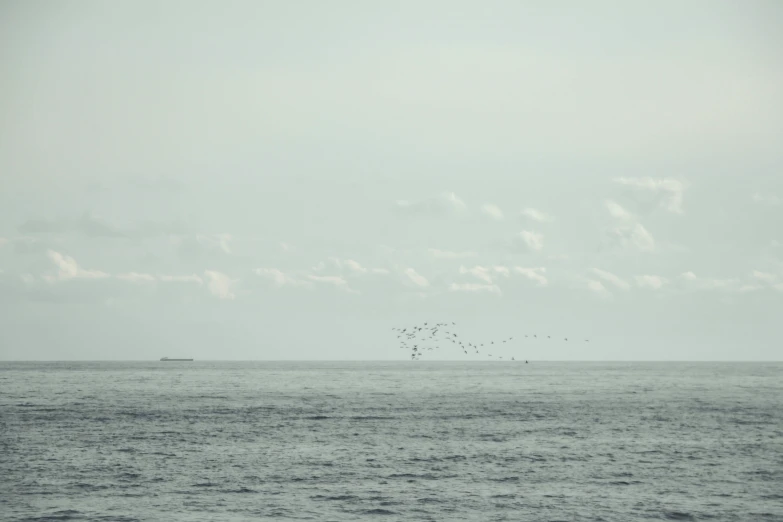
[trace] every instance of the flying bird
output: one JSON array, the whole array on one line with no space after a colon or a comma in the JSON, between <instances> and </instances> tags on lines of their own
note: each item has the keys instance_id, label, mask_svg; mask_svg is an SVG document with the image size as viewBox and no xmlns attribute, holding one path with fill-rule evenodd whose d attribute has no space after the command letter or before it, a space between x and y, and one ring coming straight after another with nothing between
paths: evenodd
<instances>
[{"instance_id":1,"label":"flying bird","mask_svg":"<svg viewBox=\"0 0 783 522\"><path fill-rule=\"evenodd\" d=\"M449 323L432 323L427 322L416 325L404 327L394 327L390 329L397 333L396 337L399 341L399 347L403 349L410 349L412 359L419 360L424 351L432 351L442 348L442 342L446 341L459 346L463 354L468 354L468 347L473 348L475 354L480 355L487 344L494 347L495 340L476 343L458 338L458 334L449 327ZM488 357L494 357L499 360L506 359L517 361L510 354L506 356L487 354ZM507 345L515 336L511 336L505 339L500 339L499 342ZM524 334L526 339L532 337L537 340L537 334ZM415 344L406 344L413 341L426 343L422 346ZM589 338L585 338L583 342L590 342ZM451 322L451 326L456 326L456 322ZM551 335L547 335L546 339L551 339ZM564 341L568 341L568 337L564 337Z\"/></svg>"}]
</instances>

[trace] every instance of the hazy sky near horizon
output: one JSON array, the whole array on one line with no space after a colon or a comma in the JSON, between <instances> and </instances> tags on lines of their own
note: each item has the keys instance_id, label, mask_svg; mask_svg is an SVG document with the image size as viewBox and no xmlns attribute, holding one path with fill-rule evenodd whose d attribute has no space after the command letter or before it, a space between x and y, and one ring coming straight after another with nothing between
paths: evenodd
<instances>
[{"instance_id":1,"label":"hazy sky near horizon","mask_svg":"<svg viewBox=\"0 0 783 522\"><path fill-rule=\"evenodd\" d=\"M783 355L783 37L783 2L771 1L610 2L428 1L375 2L19 1L0 4L0 359L153 359L186 355L202 359L405 359L390 328L417 322L456 321L462 334L477 341L534 333L592 339L590 344L521 342L503 354L536 360L780 360ZM446 350L429 358L461 359L462 352Z\"/></svg>"}]
</instances>

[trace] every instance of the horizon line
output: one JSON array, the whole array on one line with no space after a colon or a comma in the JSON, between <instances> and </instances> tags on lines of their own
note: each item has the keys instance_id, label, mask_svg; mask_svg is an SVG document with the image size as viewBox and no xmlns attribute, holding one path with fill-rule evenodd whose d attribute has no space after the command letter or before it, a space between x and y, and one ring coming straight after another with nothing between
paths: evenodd
<instances>
[{"instance_id":1,"label":"horizon line","mask_svg":"<svg viewBox=\"0 0 783 522\"><path fill-rule=\"evenodd\" d=\"M638 360L628 359L595 360L573 359L554 360L546 359L526 359L522 358L516 360L506 359L502 361L494 360L483 360L445 359L439 360L411 361L407 359L198 359L192 358L192 361L172 361L176 362L309 362L399 362L405 363L440 362L518 362L526 360L530 362L561 363L689 363L741 363L746 362L759 363L763 362L772 363L781 363L783 360L753 360L737 359L705 360L642 359ZM66 362L164 362L159 359L45 359L23 360L8 360L0 359L0 363Z\"/></svg>"}]
</instances>

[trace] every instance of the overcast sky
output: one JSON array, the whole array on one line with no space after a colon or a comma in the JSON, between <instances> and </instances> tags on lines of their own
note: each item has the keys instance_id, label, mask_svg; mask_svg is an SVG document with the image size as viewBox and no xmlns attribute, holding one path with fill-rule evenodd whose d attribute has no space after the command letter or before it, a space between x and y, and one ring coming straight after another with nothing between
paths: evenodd
<instances>
[{"instance_id":1,"label":"overcast sky","mask_svg":"<svg viewBox=\"0 0 783 522\"><path fill-rule=\"evenodd\" d=\"M456 321L463 336L479 341L536 333L559 338L550 342L521 341L503 353L536 360L781 360L783 356L783 64L783 3L777 1L595 2L447 1L374 2L144 1L2 1L0 12L0 359L153 359L188 355L200 359L405 359L390 328L421 321ZM429 358L462 359L464 353L446 350ZM592 339L590 343L560 342L563 336Z\"/></svg>"}]
</instances>

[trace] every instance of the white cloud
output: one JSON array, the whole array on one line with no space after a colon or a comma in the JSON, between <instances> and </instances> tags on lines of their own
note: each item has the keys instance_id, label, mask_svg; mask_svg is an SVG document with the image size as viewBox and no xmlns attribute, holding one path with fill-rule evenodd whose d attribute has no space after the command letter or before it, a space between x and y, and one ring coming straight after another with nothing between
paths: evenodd
<instances>
[{"instance_id":1,"label":"white cloud","mask_svg":"<svg viewBox=\"0 0 783 522\"><path fill-rule=\"evenodd\" d=\"M0 238L0 247L2 247L8 243L9 241L8 239L1 237Z\"/></svg>"},{"instance_id":2,"label":"white cloud","mask_svg":"<svg viewBox=\"0 0 783 522\"><path fill-rule=\"evenodd\" d=\"M714 278L705 280L705 287L709 289L722 289L729 290L735 288L740 284L740 280L736 278L724 279L716 279Z\"/></svg>"},{"instance_id":3,"label":"white cloud","mask_svg":"<svg viewBox=\"0 0 783 522\"><path fill-rule=\"evenodd\" d=\"M614 181L623 185L632 187L637 189L649 191L655 194L659 193L663 195L660 205L671 213L682 214L683 194L686 188L685 183L676 179L666 178L655 179L650 177L632 178L621 177L614 180Z\"/></svg>"},{"instance_id":4,"label":"white cloud","mask_svg":"<svg viewBox=\"0 0 783 522\"><path fill-rule=\"evenodd\" d=\"M532 208L525 208L521 213L522 216L529 218L537 222L547 222L552 220L551 217L536 209Z\"/></svg>"},{"instance_id":5,"label":"white cloud","mask_svg":"<svg viewBox=\"0 0 783 522\"><path fill-rule=\"evenodd\" d=\"M233 299L237 296L231 291L232 286L239 280L230 279L227 275L217 271L205 270L204 273L208 281L208 287L211 293L216 297L220 299L229 300Z\"/></svg>"},{"instance_id":6,"label":"white cloud","mask_svg":"<svg viewBox=\"0 0 783 522\"><path fill-rule=\"evenodd\" d=\"M754 270L752 274L754 278L755 278L768 284L774 284L778 279L776 275L755 270Z\"/></svg>"},{"instance_id":7,"label":"white cloud","mask_svg":"<svg viewBox=\"0 0 783 522\"><path fill-rule=\"evenodd\" d=\"M486 267L477 265L471 268L467 268L464 266L460 266L459 273L462 274L469 274L490 285L494 283L494 275L498 274L506 277L510 277L510 270L504 266L500 266Z\"/></svg>"},{"instance_id":8,"label":"white cloud","mask_svg":"<svg viewBox=\"0 0 783 522\"><path fill-rule=\"evenodd\" d=\"M50 282L74 279L97 279L109 277L109 274L95 270L86 270L81 268L73 258L52 250L48 250L47 255L52 262L56 264L59 270L56 276L46 275L44 279Z\"/></svg>"},{"instance_id":9,"label":"white cloud","mask_svg":"<svg viewBox=\"0 0 783 522\"><path fill-rule=\"evenodd\" d=\"M458 210L464 210L466 206L462 200L453 192L447 192L440 195L439 199L444 202L451 208Z\"/></svg>"},{"instance_id":10,"label":"white cloud","mask_svg":"<svg viewBox=\"0 0 783 522\"><path fill-rule=\"evenodd\" d=\"M775 290L783 292L783 283L778 283L772 286Z\"/></svg>"},{"instance_id":11,"label":"white cloud","mask_svg":"<svg viewBox=\"0 0 783 522\"><path fill-rule=\"evenodd\" d=\"M469 274L491 285L493 281L489 269L481 266L476 266L472 268L467 268L464 266L460 266L459 273L462 274Z\"/></svg>"},{"instance_id":12,"label":"white cloud","mask_svg":"<svg viewBox=\"0 0 783 522\"><path fill-rule=\"evenodd\" d=\"M382 268L373 268L371 269L363 266L358 262L352 259L346 259L342 260L336 257L329 257L328 261L340 270L347 269L352 274L375 274L384 275L389 273L389 270ZM312 267L312 272L321 272L326 269L326 264L322 261Z\"/></svg>"},{"instance_id":13,"label":"white cloud","mask_svg":"<svg viewBox=\"0 0 783 522\"><path fill-rule=\"evenodd\" d=\"M232 236L229 234L220 234L211 236L201 235L197 236L198 241L218 248L228 255L232 253L229 243L232 239Z\"/></svg>"},{"instance_id":14,"label":"white cloud","mask_svg":"<svg viewBox=\"0 0 783 522\"><path fill-rule=\"evenodd\" d=\"M121 227L107 221L100 217L86 213L77 219L61 218L53 220L39 219L30 219L18 227L19 231L26 234L54 234L79 233L91 238L114 238L137 239L163 236L173 234L182 234L186 233L186 228L182 223L174 222L169 223L151 222L150 221L137 223L133 226L127 226Z\"/></svg>"},{"instance_id":15,"label":"white cloud","mask_svg":"<svg viewBox=\"0 0 783 522\"><path fill-rule=\"evenodd\" d=\"M660 276L654 275L642 275L640 276L635 276L635 280L638 286L642 288L648 288L654 290L659 290L669 281L665 278Z\"/></svg>"},{"instance_id":16,"label":"white cloud","mask_svg":"<svg viewBox=\"0 0 783 522\"><path fill-rule=\"evenodd\" d=\"M617 203L611 200L606 200L605 205L610 214L615 218L623 220L633 220L633 215Z\"/></svg>"},{"instance_id":17,"label":"white cloud","mask_svg":"<svg viewBox=\"0 0 783 522\"><path fill-rule=\"evenodd\" d=\"M742 292L752 291L761 288L754 285L740 285L740 280L735 278L728 279L708 278L704 278L698 277L693 271L688 271L680 274L679 278L685 281L688 286L694 289L705 290L736 290Z\"/></svg>"},{"instance_id":18,"label":"white cloud","mask_svg":"<svg viewBox=\"0 0 783 522\"><path fill-rule=\"evenodd\" d=\"M477 254L474 252L459 252L445 251L431 248L427 250L431 256L435 258L442 259L458 259L462 258L475 257Z\"/></svg>"},{"instance_id":19,"label":"white cloud","mask_svg":"<svg viewBox=\"0 0 783 522\"><path fill-rule=\"evenodd\" d=\"M203 279L197 275L194 274L190 275L183 275L179 276L165 275L158 275L158 279L163 282L192 282L201 285L203 284Z\"/></svg>"},{"instance_id":20,"label":"white cloud","mask_svg":"<svg viewBox=\"0 0 783 522\"><path fill-rule=\"evenodd\" d=\"M634 215L613 200L605 200L604 203L607 210L614 219L624 222L622 225L611 228L608 232L609 238L611 243L618 244L624 248L630 247L640 251L655 251L655 241L653 237L641 223L637 222Z\"/></svg>"},{"instance_id":21,"label":"white cloud","mask_svg":"<svg viewBox=\"0 0 783 522\"><path fill-rule=\"evenodd\" d=\"M339 276L327 276L309 275L308 278L314 282L323 284L332 285L337 288L348 293L359 294L360 292L349 287L347 281L343 278Z\"/></svg>"},{"instance_id":22,"label":"white cloud","mask_svg":"<svg viewBox=\"0 0 783 522\"><path fill-rule=\"evenodd\" d=\"M341 269L343 268L343 264L341 260L339 258L332 256L328 257L328 261L332 263L336 268Z\"/></svg>"},{"instance_id":23,"label":"white cloud","mask_svg":"<svg viewBox=\"0 0 783 522\"><path fill-rule=\"evenodd\" d=\"M312 283L298 279L274 268L265 268L261 267L253 271L258 275L264 277L272 281L277 287L288 286L299 286L310 287Z\"/></svg>"},{"instance_id":24,"label":"white cloud","mask_svg":"<svg viewBox=\"0 0 783 522\"><path fill-rule=\"evenodd\" d=\"M653 237L642 224L637 223L632 229L630 237L631 242L641 251L651 251L655 250L655 241Z\"/></svg>"},{"instance_id":25,"label":"white cloud","mask_svg":"<svg viewBox=\"0 0 783 522\"><path fill-rule=\"evenodd\" d=\"M459 283L451 283L448 290L455 292L489 293L501 295L500 287L492 284Z\"/></svg>"},{"instance_id":26,"label":"white cloud","mask_svg":"<svg viewBox=\"0 0 783 522\"><path fill-rule=\"evenodd\" d=\"M408 268L404 270L404 274L408 277L408 279L416 285L420 287L428 287L430 284L428 280L423 276L419 274L412 268Z\"/></svg>"},{"instance_id":27,"label":"white cloud","mask_svg":"<svg viewBox=\"0 0 783 522\"><path fill-rule=\"evenodd\" d=\"M287 276L281 271L276 269L264 268L259 268L255 270L255 273L261 276L266 277L272 280L277 286L281 286L285 285L288 281Z\"/></svg>"},{"instance_id":28,"label":"white cloud","mask_svg":"<svg viewBox=\"0 0 783 522\"><path fill-rule=\"evenodd\" d=\"M591 271L596 275L605 281L610 283L616 287L623 290L629 290L631 285L616 275L607 271L601 270L597 268L592 268Z\"/></svg>"},{"instance_id":29,"label":"white cloud","mask_svg":"<svg viewBox=\"0 0 783 522\"><path fill-rule=\"evenodd\" d=\"M548 281L544 274L546 271L546 267L538 267L528 268L518 266L514 267L514 271L526 277L531 280L537 282L541 286L546 286L548 283Z\"/></svg>"},{"instance_id":30,"label":"white cloud","mask_svg":"<svg viewBox=\"0 0 783 522\"><path fill-rule=\"evenodd\" d=\"M622 227L616 227L609 232L610 241L626 248L630 247L634 249L645 252L651 252L655 250L656 246L654 238L646 229L643 225L637 223L632 226Z\"/></svg>"},{"instance_id":31,"label":"white cloud","mask_svg":"<svg viewBox=\"0 0 783 522\"><path fill-rule=\"evenodd\" d=\"M308 278L313 281L321 283L331 284L337 286L347 285L347 281L343 278L339 276L327 276L309 275Z\"/></svg>"},{"instance_id":32,"label":"white cloud","mask_svg":"<svg viewBox=\"0 0 783 522\"><path fill-rule=\"evenodd\" d=\"M510 277L510 271L507 267L503 266L494 266L493 269L495 273L498 273L506 277Z\"/></svg>"},{"instance_id":33,"label":"white cloud","mask_svg":"<svg viewBox=\"0 0 783 522\"><path fill-rule=\"evenodd\" d=\"M25 273L20 275L20 279L26 284L30 284L35 282L35 278L32 274L28 273Z\"/></svg>"},{"instance_id":34,"label":"white cloud","mask_svg":"<svg viewBox=\"0 0 783 522\"><path fill-rule=\"evenodd\" d=\"M466 207L465 203L453 192L445 192L433 197L425 200L413 202L405 200L398 200L396 203L396 210L406 213L421 215L443 215L451 213L458 213L464 211Z\"/></svg>"},{"instance_id":35,"label":"white cloud","mask_svg":"<svg viewBox=\"0 0 783 522\"><path fill-rule=\"evenodd\" d=\"M356 273L367 273L368 269L364 267L354 260L349 259L344 261L345 266L346 266L352 271Z\"/></svg>"},{"instance_id":36,"label":"white cloud","mask_svg":"<svg viewBox=\"0 0 783 522\"><path fill-rule=\"evenodd\" d=\"M543 240L544 236L542 234L530 231L524 230L517 235L517 243L524 247L526 250L533 251L540 251L543 247Z\"/></svg>"},{"instance_id":37,"label":"white cloud","mask_svg":"<svg viewBox=\"0 0 783 522\"><path fill-rule=\"evenodd\" d=\"M752 197L753 201L759 203L773 205L777 205L781 202L777 195L773 194L763 194L759 192L755 192Z\"/></svg>"},{"instance_id":38,"label":"white cloud","mask_svg":"<svg viewBox=\"0 0 783 522\"><path fill-rule=\"evenodd\" d=\"M129 282L134 283L155 282L156 278L149 274L143 273L132 272L128 273L120 274L116 276L119 279Z\"/></svg>"},{"instance_id":39,"label":"white cloud","mask_svg":"<svg viewBox=\"0 0 783 522\"><path fill-rule=\"evenodd\" d=\"M596 280L589 279L585 282L587 283L587 287L590 291L603 298L609 298L613 296L605 287L601 282Z\"/></svg>"},{"instance_id":40,"label":"white cloud","mask_svg":"<svg viewBox=\"0 0 783 522\"><path fill-rule=\"evenodd\" d=\"M496 220L503 220L503 213L501 209L497 206L493 204L484 204L481 209L483 213Z\"/></svg>"},{"instance_id":41,"label":"white cloud","mask_svg":"<svg viewBox=\"0 0 783 522\"><path fill-rule=\"evenodd\" d=\"M188 275L158 275L157 277L147 273L129 272L116 275L115 278L132 283L150 283L158 281L165 283L172 283L177 282L203 284L203 279L199 276L194 274Z\"/></svg>"},{"instance_id":42,"label":"white cloud","mask_svg":"<svg viewBox=\"0 0 783 522\"><path fill-rule=\"evenodd\" d=\"M169 241L177 250L182 255L190 257L208 255L215 253L232 254L230 243L233 237L229 234L217 234L213 235L201 234L193 236L170 236Z\"/></svg>"}]
</instances>

